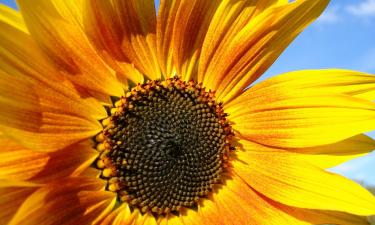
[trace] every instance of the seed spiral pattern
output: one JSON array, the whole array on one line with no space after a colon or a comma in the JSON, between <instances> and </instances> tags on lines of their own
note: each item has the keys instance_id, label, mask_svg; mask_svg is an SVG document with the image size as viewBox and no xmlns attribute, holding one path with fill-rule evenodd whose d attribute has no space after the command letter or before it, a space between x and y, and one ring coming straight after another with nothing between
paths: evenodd
<instances>
[{"instance_id":1,"label":"seed spiral pattern","mask_svg":"<svg viewBox=\"0 0 375 225\"><path fill-rule=\"evenodd\" d=\"M174 211L178 211L183 207L191 207L202 197L206 196L220 179L228 157L228 153L232 148L230 144L230 139L233 134L230 126L227 122L221 104L216 104L213 92L207 92L200 85L193 82L184 82L177 78L172 78L165 81L151 81L135 87L117 102L111 112L111 116L103 122L105 127L103 131L97 138L99 142L97 149L102 151L97 164L103 171L103 176L108 178L108 189L119 193L120 199L138 208L143 212L150 211L157 214L164 214Z\"/></svg>"}]
</instances>

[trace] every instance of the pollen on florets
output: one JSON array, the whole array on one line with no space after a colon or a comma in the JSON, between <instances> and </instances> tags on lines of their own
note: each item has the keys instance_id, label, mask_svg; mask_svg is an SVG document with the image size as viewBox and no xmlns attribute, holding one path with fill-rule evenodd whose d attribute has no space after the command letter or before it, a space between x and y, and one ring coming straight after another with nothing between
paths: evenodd
<instances>
[{"instance_id":1,"label":"pollen on florets","mask_svg":"<svg viewBox=\"0 0 375 225\"><path fill-rule=\"evenodd\" d=\"M102 132L96 136L97 148L101 153L96 166L102 170L102 177L108 180L107 189L118 193L120 199L132 206L138 208L143 212L152 212L156 214L166 214L173 211L178 211L183 207L191 207L202 197L206 196L220 180L222 174L226 167L229 153L233 148L230 143L233 136L232 129L227 120L221 104L215 102L215 93L211 91L206 91L203 86L192 81L186 82L176 77L161 81L151 81L136 86L119 99L110 110L110 116L102 122L104 128Z\"/></svg>"}]
</instances>

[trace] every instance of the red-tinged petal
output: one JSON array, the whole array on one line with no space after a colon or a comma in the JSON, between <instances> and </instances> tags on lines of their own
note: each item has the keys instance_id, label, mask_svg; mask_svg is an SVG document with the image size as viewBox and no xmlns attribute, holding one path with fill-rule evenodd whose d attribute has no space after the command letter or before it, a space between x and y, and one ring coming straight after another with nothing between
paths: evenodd
<instances>
[{"instance_id":1,"label":"red-tinged petal","mask_svg":"<svg viewBox=\"0 0 375 225\"><path fill-rule=\"evenodd\" d=\"M0 187L0 197L1 195L0 202L0 220L2 224L8 224L8 223L12 218L25 200L27 198L39 187L17 186L8 186L6 187Z\"/></svg>"}]
</instances>

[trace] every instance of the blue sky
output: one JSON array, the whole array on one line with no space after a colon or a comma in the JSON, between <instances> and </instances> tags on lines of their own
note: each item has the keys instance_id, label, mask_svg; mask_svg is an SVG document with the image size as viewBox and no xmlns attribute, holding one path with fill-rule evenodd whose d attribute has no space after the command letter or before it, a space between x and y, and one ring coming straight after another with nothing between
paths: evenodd
<instances>
[{"instance_id":1,"label":"blue sky","mask_svg":"<svg viewBox=\"0 0 375 225\"><path fill-rule=\"evenodd\" d=\"M362 71L375 74L375 0L331 0L330 4L326 10L319 19L304 31L288 48L262 78L262 79L285 72L293 70L324 68L342 68ZM333 169L333 171L340 173L350 178L363 181L370 185L375 185L375 151L369 156L350 161ZM370 135L375 138L375 132L371 132Z\"/></svg>"},{"instance_id":2,"label":"blue sky","mask_svg":"<svg viewBox=\"0 0 375 225\"><path fill-rule=\"evenodd\" d=\"M362 71L371 73L375 73L375 0L331 0L330 4L326 10L319 19L302 33L289 47L261 79L261 80L271 76L290 71L304 69L331 68L343 68ZM334 168L333 171L340 173L352 179L361 180L370 185L375 185L375 152L367 156L351 161ZM0 3L9 5L15 7L14 1L8 0L0 0ZM370 135L375 138L375 132L371 132Z\"/></svg>"}]
</instances>

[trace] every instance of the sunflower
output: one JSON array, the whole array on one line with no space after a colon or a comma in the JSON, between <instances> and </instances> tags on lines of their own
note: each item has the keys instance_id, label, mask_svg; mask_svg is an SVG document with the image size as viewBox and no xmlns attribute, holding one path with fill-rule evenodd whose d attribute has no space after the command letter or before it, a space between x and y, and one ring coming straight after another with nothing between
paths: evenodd
<instances>
[{"instance_id":1,"label":"sunflower","mask_svg":"<svg viewBox=\"0 0 375 225\"><path fill-rule=\"evenodd\" d=\"M19 12L0 5L0 194L0 220L2 224L245 224L342 224L349 225L368 224L367 216L375 215L375 198L361 186L341 176L329 172L325 169L370 152L375 148L375 141L363 133L375 129L375 76L347 70L307 70L288 73L251 85L271 65L294 38L325 9L328 0L209 0L161 0L157 13L152 0L118 0L106 1L84 0L18 0Z\"/></svg>"}]
</instances>

